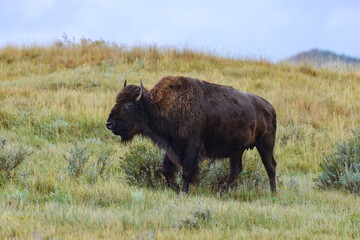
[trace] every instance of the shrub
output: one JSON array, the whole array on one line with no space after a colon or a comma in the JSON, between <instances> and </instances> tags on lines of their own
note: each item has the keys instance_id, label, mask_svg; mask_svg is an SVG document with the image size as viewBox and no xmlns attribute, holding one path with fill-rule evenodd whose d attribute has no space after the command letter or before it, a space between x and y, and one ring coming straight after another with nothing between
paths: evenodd
<instances>
[{"instance_id":1,"label":"shrub","mask_svg":"<svg viewBox=\"0 0 360 240\"><path fill-rule=\"evenodd\" d=\"M131 185L142 187L157 188L166 185L162 175L162 161L164 153L158 148L152 145L150 141L148 140L135 139L128 147L120 164L120 168L124 169L125 177L126 181Z\"/></svg>"},{"instance_id":2,"label":"shrub","mask_svg":"<svg viewBox=\"0 0 360 240\"><path fill-rule=\"evenodd\" d=\"M13 178L14 177L16 173L16 169L32 152L28 149L23 146L24 145L19 145L15 147L12 147L7 144L7 140L5 138L1 138L0 141L0 184L5 181L5 179Z\"/></svg>"},{"instance_id":3,"label":"shrub","mask_svg":"<svg viewBox=\"0 0 360 240\"><path fill-rule=\"evenodd\" d=\"M108 179L110 172L110 166L112 161L110 157L113 151L111 150L109 150L104 153L101 153L97 161L93 164L92 168L89 172L88 176L90 181L95 181L98 179L96 178Z\"/></svg>"},{"instance_id":4,"label":"shrub","mask_svg":"<svg viewBox=\"0 0 360 240\"><path fill-rule=\"evenodd\" d=\"M98 178L107 179L109 175L110 170L111 158L112 150L108 150L104 153L100 153L98 160L94 163L92 165L91 169L87 170L85 165L89 162L90 158L88 147L80 147L76 142L73 147L68 152L68 156L64 154L63 157L68 163L68 169L70 177L79 177L85 173L86 173L88 180L92 182L96 181Z\"/></svg>"},{"instance_id":5,"label":"shrub","mask_svg":"<svg viewBox=\"0 0 360 240\"><path fill-rule=\"evenodd\" d=\"M231 187L236 188L257 188L268 184L266 174L263 167L260 159L255 157L243 157L243 169ZM207 188L209 188L214 191L218 191L221 186L226 180L230 172L229 159L223 159L212 162L209 162L209 160L206 160L202 163L201 178L200 186Z\"/></svg>"},{"instance_id":6,"label":"shrub","mask_svg":"<svg viewBox=\"0 0 360 240\"><path fill-rule=\"evenodd\" d=\"M354 193L360 193L360 129L352 130L353 136L349 140L336 144L336 150L331 154L324 155L324 159L320 165L321 171L318 177L314 180L316 186L322 189L329 189L327 188L340 189Z\"/></svg>"},{"instance_id":7,"label":"shrub","mask_svg":"<svg viewBox=\"0 0 360 240\"><path fill-rule=\"evenodd\" d=\"M166 181L162 174L162 161L164 154L164 152L151 144L150 140L135 139L128 147L120 164L120 168L124 171L126 180L128 184L143 187L157 188L165 186ZM212 162L210 160L206 160L201 163L200 182L200 187L218 192L220 186L225 182L229 174L229 164L227 160L219 160ZM244 169L240 174L237 180L235 181L234 186L239 187L253 187L262 186L267 183L267 178L264 170L258 170L263 168L261 161L257 158L250 158L244 161ZM180 174L179 172L177 176L178 181L181 181Z\"/></svg>"},{"instance_id":8,"label":"shrub","mask_svg":"<svg viewBox=\"0 0 360 240\"><path fill-rule=\"evenodd\" d=\"M82 175L84 171L85 167L85 165L88 161L90 157L89 153L88 152L88 148L86 147L83 148L79 146L75 143L72 149L68 150L69 156L63 155L64 159L68 162L68 166L69 174L72 177L78 177Z\"/></svg>"}]
</instances>

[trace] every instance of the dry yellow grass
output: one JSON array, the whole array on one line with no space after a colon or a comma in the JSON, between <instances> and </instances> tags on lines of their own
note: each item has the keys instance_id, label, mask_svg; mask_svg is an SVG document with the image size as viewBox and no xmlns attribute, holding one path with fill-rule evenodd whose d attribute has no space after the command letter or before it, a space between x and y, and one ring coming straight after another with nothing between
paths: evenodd
<instances>
[{"instance_id":1,"label":"dry yellow grass","mask_svg":"<svg viewBox=\"0 0 360 240\"><path fill-rule=\"evenodd\" d=\"M324 153L330 151L335 141L349 137L352 128L360 126L360 71L334 71L307 66L295 67L284 63L274 64L262 61L228 59L190 50L179 50L154 46L129 48L97 41L83 40L81 44L65 43L55 43L49 46L6 47L0 50L0 133L12 142L30 146L34 152L20 168L22 178L12 180L0 189L0 238L51 239L147 238L164 239L275 239L320 239L352 239L359 238L360 208L358 197L340 192L319 191L313 188L311 178L315 176ZM224 199L220 199L214 194L204 195L194 189L189 196L179 196L167 190L142 190L143 200L131 196L140 190L127 186L116 167L123 148L116 137L104 129L104 123L114 102L116 93L121 89L125 78L131 84L139 84L139 79L143 79L145 87L150 88L164 75L185 75L220 84L229 85L243 91L253 92L269 100L275 107L278 117L278 130L275 156L284 181L276 198L271 197L266 190L246 197L243 193L235 191ZM115 155L112 175L109 180L90 184L84 180L73 181L67 176L66 164L62 156L74 142L89 146L90 152L95 153L106 146L118 149ZM186 227L178 230L174 225L199 207L209 208L212 215L209 222L202 222L199 228ZM293 186L291 179L295 179L299 186ZM246 154L258 154L253 151Z\"/></svg>"}]
</instances>

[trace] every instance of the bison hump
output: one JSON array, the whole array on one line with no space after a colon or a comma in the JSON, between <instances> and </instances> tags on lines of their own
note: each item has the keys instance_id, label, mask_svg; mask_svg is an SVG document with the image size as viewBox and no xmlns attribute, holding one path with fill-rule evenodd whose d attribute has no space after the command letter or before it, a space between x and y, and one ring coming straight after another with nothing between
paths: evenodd
<instances>
[{"instance_id":1,"label":"bison hump","mask_svg":"<svg viewBox=\"0 0 360 240\"><path fill-rule=\"evenodd\" d=\"M172 115L177 115L190 114L194 108L198 105L197 99L199 100L201 93L194 79L191 79L184 77L179 76L177 77L168 76L161 79L154 87L151 91L152 99L155 106L162 109L162 112Z\"/></svg>"}]
</instances>

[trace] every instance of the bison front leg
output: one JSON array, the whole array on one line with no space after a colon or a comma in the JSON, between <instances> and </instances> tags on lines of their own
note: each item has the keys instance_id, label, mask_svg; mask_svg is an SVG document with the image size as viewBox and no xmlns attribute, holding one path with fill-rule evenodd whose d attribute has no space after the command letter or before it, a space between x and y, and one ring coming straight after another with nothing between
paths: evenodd
<instances>
[{"instance_id":1,"label":"bison front leg","mask_svg":"<svg viewBox=\"0 0 360 240\"><path fill-rule=\"evenodd\" d=\"M182 160L183 173L182 178L183 176L183 185L182 192L187 193L188 193L190 185L190 184L199 182L198 181L199 166L200 154L202 150L202 146L203 145L198 142L191 142L188 146L186 150L186 152L183 161Z\"/></svg>"},{"instance_id":2,"label":"bison front leg","mask_svg":"<svg viewBox=\"0 0 360 240\"><path fill-rule=\"evenodd\" d=\"M170 160L167 154L165 154L163 161L162 168L163 174L167 181L168 186L174 190L175 192L179 193L180 189L179 185L176 182L176 173L178 170L177 166Z\"/></svg>"}]
</instances>

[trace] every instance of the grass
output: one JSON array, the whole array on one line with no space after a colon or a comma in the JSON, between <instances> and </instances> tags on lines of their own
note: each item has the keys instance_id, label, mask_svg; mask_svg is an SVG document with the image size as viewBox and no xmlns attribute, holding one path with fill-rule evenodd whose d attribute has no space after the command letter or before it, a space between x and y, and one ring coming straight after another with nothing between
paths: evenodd
<instances>
[{"instance_id":1,"label":"grass","mask_svg":"<svg viewBox=\"0 0 360 240\"><path fill-rule=\"evenodd\" d=\"M18 176L11 179L0 189L0 238L41 239L99 239L103 238L124 239L317 239L350 239L359 238L360 206L359 196L331 190L319 190L313 187L312 179L317 175L324 153L331 152L335 142L348 138L352 129L360 125L360 70L337 71L304 66L296 67L284 63L274 64L263 61L229 59L187 49L181 50L153 46L128 48L123 46L99 41L83 40L80 44L56 42L50 46L3 47L0 51L0 136L7 138L9 143L23 145L32 149L32 154L19 167ZM278 129L275 156L283 176L277 197L272 197L267 188L254 190L233 190L222 199L218 198L218 193L192 187L189 196L178 195L167 189L154 190L130 186L126 183L120 161L128 146L122 146L118 138L105 129L104 124L115 99L116 93L122 88L124 79L128 79L128 84L138 84L141 77L146 88L150 88L164 75L186 75L221 84L230 85L240 90L255 93L269 100L275 107L278 117ZM108 178L90 182L84 177L72 178L68 175L67 163L63 156L75 143L87 147L90 155L89 165L94 164L99 152L109 149L117 149L112 155L112 166ZM184 223L184 219L196 219L192 213L206 208L211 216L205 220L201 219L194 225ZM244 158L260 158L255 151L247 151Z\"/></svg>"},{"instance_id":2,"label":"grass","mask_svg":"<svg viewBox=\"0 0 360 240\"><path fill-rule=\"evenodd\" d=\"M154 233L158 239L216 239L233 238L271 239L276 238L294 239L298 238L307 239L322 238L326 237L336 239L359 238L358 226L360 219L358 197L337 192L325 192L315 191L305 178L299 178L300 186L296 189L281 187L276 199L266 192L256 194L245 200L242 193L233 192L223 199L213 195L193 193L188 196L178 195L168 190L162 190L136 189L112 180L91 185L85 182L71 183L67 181L58 183L55 190L47 192L46 188L41 190L30 184L28 190L20 189L15 185L11 185L3 192L1 200L1 227L2 237L14 237L25 238L38 233L43 237L54 237L67 239L86 238L137 238L145 235L150 231ZM210 220L202 221L198 227L184 226L179 229L177 225L184 218L191 218L191 212L205 207L210 213Z\"/></svg>"}]
</instances>

